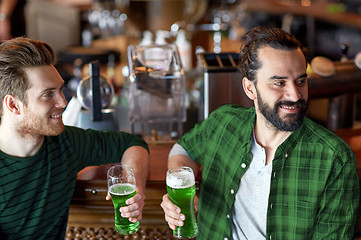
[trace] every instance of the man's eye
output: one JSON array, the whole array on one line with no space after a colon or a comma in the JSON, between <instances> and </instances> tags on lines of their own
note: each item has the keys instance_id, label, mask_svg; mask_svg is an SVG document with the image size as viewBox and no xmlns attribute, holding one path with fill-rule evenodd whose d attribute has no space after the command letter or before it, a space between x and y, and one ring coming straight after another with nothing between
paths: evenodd
<instances>
[{"instance_id":1,"label":"man's eye","mask_svg":"<svg viewBox=\"0 0 361 240\"><path fill-rule=\"evenodd\" d=\"M307 83L307 79L305 78L301 78L303 79L298 79L296 83L299 85L303 85Z\"/></svg>"},{"instance_id":2,"label":"man's eye","mask_svg":"<svg viewBox=\"0 0 361 240\"><path fill-rule=\"evenodd\" d=\"M277 81L273 83L275 84L273 85L279 86L283 86L284 85L284 81Z\"/></svg>"},{"instance_id":3,"label":"man's eye","mask_svg":"<svg viewBox=\"0 0 361 240\"><path fill-rule=\"evenodd\" d=\"M47 98L51 98L54 94L53 92L47 92L42 95Z\"/></svg>"}]
</instances>

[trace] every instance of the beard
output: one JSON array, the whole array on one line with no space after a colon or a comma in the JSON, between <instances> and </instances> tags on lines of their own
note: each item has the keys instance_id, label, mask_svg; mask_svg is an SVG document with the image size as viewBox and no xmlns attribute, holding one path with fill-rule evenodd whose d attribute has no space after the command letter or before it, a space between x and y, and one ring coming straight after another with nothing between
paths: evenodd
<instances>
[{"instance_id":1,"label":"beard","mask_svg":"<svg viewBox=\"0 0 361 240\"><path fill-rule=\"evenodd\" d=\"M276 129L281 131L292 132L298 129L302 123L308 107L308 103L303 99L298 100L297 102L287 101L277 101L273 108L262 100L258 90L256 89L258 101L258 107L261 113L272 126ZM281 106L296 106L301 109L296 113L288 114L283 119L279 116L278 111Z\"/></svg>"},{"instance_id":2,"label":"beard","mask_svg":"<svg viewBox=\"0 0 361 240\"><path fill-rule=\"evenodd\" d=\"M62 121L60 121L57 123L52 123L50 119L45 117L41 117L31 113L27 110L23 121L20 125L17 130L20 135L25 137L28 136L32 137L47 136L55 136L60 134L64 131L65 127Z\"/></svg>"}]
</instances>

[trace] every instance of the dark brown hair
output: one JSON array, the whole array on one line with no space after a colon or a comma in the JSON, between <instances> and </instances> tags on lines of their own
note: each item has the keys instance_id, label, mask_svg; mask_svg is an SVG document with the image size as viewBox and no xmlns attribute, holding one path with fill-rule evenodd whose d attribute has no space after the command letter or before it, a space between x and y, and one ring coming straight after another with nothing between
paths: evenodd
<instances>
[{"instance_id":1,"label":"dark brown hair","mask_svg":"<svg viewBox=\"0 0 361 240\"><path fill-rule=\"evenodd\" d=\"M281 29L277 28L267 28L259 26L260 27L253 28L242 37L242 44L240 53L239 66L238 64L239 70L242 74L243 77L247 77L249 80L254 81L256 76L255 75L258 69L261 67L261 63L258 57L258 50L262 47L268 46L276 49L287 50L291 50L300 48L302 51L302 46L300 42L293 35L286 32Z\"/></svg>"}]
</instances>

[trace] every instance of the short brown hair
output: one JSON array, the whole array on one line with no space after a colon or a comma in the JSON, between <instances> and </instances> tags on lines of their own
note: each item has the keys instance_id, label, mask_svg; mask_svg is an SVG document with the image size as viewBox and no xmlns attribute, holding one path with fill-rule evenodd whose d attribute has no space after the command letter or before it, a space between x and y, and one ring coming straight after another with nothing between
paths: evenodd
<instances>
[{"instance_id":1,"label":"short brown hair","mask_svg":"<svg viewBox=\"0 0 361 240\"><path fill-rule=\"evenodd\" d=\"M24 70L25 68L49 65L53 64L54 60L54 51L47 43L23 37L19 37L3 42L0 46L0 99L2 101L6 95L12 95L19 98L25 105L27 104L26 91L31 87L27 78L27 76ZM1 102L0 107L0 121L3 111L3 105Z\"/></svg>"}]
</instances>

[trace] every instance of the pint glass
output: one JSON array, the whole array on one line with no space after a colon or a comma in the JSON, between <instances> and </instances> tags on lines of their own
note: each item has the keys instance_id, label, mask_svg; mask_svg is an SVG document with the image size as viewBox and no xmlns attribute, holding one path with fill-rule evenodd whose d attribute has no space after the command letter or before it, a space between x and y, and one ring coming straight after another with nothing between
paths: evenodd
<instances>
[{"instance_id":1,"label":"pint glass","mask_svg":"<svg viewBox=\"0 0 361 240\"><path fill-rule=\"evenodd\" d=\"M195 185L195 179L194 174L191 168L187 167L181 167L177 168L172 168L167 171L166 182L168 194L171 201L181 209L181 212L186 216L183 227L177 227L173 232L174 237L179 238L192 238L196 236L198 232L194 207L194 201L196 192Z\"/></svg>"},{"instance_id":2,"label":"pint glass","mask_svg":"<svg viewBox=\"0 0 361 240\"><path fill-rule=\"evenodd\" d=\"M119 210L121 207L126 206L126 200L130 198L136 194L136 183L134 174L132 168L128 166L124 165L115 165L110 168L107 173L108 190L111 196L113 203L115 211L115 229L118 233L126 235L127 234L131 234L137 232L139 228L139 221L135 223L129 221L128 218L123 218Z\"/></svg>"}]
</instances>

